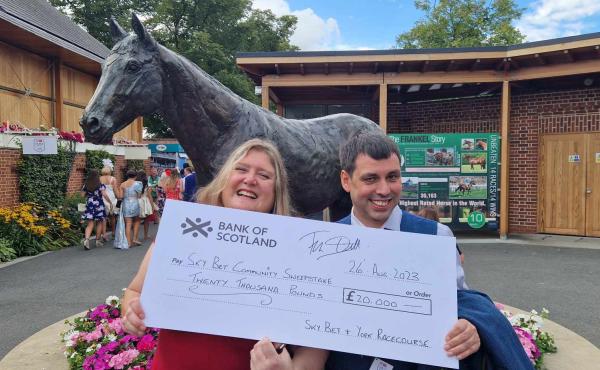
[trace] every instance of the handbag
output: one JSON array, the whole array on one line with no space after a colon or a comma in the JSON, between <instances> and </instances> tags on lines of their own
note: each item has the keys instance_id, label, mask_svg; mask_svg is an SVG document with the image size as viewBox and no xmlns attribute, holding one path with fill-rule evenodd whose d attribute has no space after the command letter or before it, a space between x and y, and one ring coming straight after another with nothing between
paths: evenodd
<instances>
[{"instance_id":1,"label":"handbag","mask_svg":"<svg viewBox=\"0 0 600 370\"><path fill-rule=\"evenodd\" d=\"M142 197L138 199L140 211L140 215L139 216L140 218L144 218L152 214L153 212L152 206L151 206L150 202L146 196L142 196Z\"/></svg>"}]
</instances>

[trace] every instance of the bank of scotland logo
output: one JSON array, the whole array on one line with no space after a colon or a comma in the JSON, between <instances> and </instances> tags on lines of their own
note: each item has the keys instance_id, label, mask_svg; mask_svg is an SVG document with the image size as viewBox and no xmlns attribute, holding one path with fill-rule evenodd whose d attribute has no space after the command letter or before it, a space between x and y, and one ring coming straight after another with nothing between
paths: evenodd
<instances>
[{"instance_id":1,"label":"bank of scotland logo","mask_svg":"<svg viewBox=\"0 0 600 370\"><path fill-rule=\"evenodd\" d=\"M186 234L191 233L193 237L198 237L199 233L203 235L204 237L208 237L208 233L213 231L213 229L210 225L211 221L202 222L201 218L196 218L194 223L190 218L186 217L186 222L182 223L181 226L183 230L182 234Z\"/></svg>"}]
</instances>

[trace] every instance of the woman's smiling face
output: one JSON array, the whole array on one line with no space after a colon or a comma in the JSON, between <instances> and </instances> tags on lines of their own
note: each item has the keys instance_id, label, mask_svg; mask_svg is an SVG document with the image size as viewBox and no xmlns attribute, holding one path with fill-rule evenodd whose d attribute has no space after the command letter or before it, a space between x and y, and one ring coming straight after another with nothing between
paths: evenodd
<instances>
[{"instance_id":1,"label":"woman's smiling face","mask_svg":"<svg viewBox=\"0 0 600 370\"><path fill-rule=\"evenodd\" d=\"M256 149L252 149L235 165L227 184L221 195L223 206L228 208L232 208L266 213L271 212L274 206L275 192L275 170L268 155L264 152Z\"/></svg>"}]
</instances>

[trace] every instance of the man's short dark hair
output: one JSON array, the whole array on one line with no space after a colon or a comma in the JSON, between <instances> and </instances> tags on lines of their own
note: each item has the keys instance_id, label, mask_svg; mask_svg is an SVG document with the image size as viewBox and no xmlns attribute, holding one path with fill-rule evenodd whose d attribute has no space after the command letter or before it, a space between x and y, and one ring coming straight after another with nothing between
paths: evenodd
<instances>
[{"instance_id":1,"label":"man's short dark hair","mask_svg":"<svg viewBox=\"0 0 600 370\"><path fill-rule=\"evenodd\" d=\"M388 159L393 153L400 159L400 155L398 147L391 139L381 132L366 132L362 131L349 138L340 148L339 157L342 170L346 171L351 176L355 168L355 162L357 157L361 154L365 154L376 160Z\"/></svg>"}]
</instances>

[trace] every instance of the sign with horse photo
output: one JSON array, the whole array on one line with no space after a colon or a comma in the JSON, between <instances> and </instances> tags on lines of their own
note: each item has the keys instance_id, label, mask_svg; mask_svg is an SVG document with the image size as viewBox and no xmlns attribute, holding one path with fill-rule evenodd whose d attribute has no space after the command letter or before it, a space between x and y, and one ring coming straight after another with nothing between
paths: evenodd
<instances>
[{"instance_id":1,"label":"sign with horse photo","mask_svg":"<svg viewBox=\"0 0 600 370\"><path fill-rule=\"evenodd\" d=\"M455 230L473 230L473 224L468 222L470 213L479 212L486 217L481 221L485 224L477 229L498 230L498 186L499 182L498 161L500 154L499 133L457 133L455 134L392 134L388 135L398 144L401 155L403 189L400 204L401 208L415 213L426 207L432 207L437 210L440 221L448 225Z\"/></svg>"}]
</instances>

